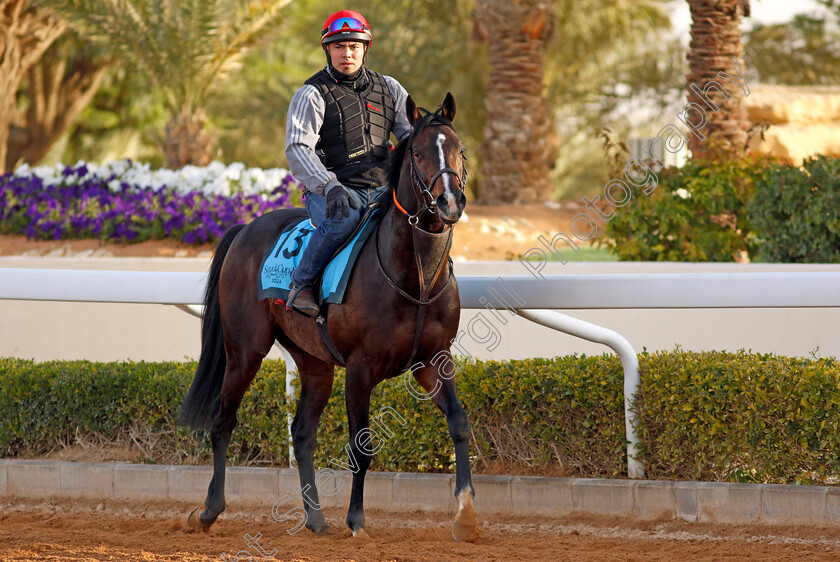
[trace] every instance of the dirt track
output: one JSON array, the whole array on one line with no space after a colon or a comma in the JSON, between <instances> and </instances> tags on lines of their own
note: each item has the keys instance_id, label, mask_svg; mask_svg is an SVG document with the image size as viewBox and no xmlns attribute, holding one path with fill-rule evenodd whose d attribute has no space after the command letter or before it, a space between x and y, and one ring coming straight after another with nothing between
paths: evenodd
<instances>
[{"instance_id":1,"label":"dirt track","mask_svg":"<svg viewBox=\"0 0 840 562\"><path fill-rule=\"evenodd\" d=\"M0 505L0 560L101 561L198 561L221 560L224 552L231 560L249 548L244 535L262 534L257 543L279 560L309 561L532 560L618 561L807 560L840 560L840 529L711 526L673 522L643 523L602 518L572 518L560 519L479 517L482 535L476 544L456 543L450 534L450 518L423 513L399 514L371 511L366 514L371 540L353 539L343 525L343 512L331 509L326 515L335 532L321 539L304 530L292 536L285 532L293 523L280 524L271 519L269 508L261 507L246 510L234 505L208 534L187 532L183 524L189 506L182 504L164 504L75 501L37 501L5 498ZM249 549L254 560L265 559L253 548ZM252 560L242 554L240 561Z\"/></svg>"}]
</instances>

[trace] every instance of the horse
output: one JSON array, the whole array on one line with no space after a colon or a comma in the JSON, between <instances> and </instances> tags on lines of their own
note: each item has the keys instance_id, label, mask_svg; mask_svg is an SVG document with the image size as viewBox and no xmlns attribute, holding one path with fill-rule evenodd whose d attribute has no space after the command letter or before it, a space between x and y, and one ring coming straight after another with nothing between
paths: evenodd
<instances>
[{"instance_id":1,"label":"horse","mask_svg":"<svg viewBox=\"0 0 840 562\"><path fill-rule=\"evenodd\" d=\"M304 209L277 210L226 231L212 259L205 294L201 352L194 379L179 414L179 425L209 429L213 453L213 473L203 508L195 508L188 518L189 526L207 531L226 508L224 491L226 452L242 398L275 340L288 351L298 367L301 387L292 427L292 442L304 501L305 527L320 535L330 529L320 508L313 457L317 427L331 392L337 357L343 358L346 368L345 401L349 425L349 461L358 468L353 474L348 512L345 521L354 536L366 536L363 502L364 480L374 452L362 438L369 433L370 396L376 384L409 370L445 416L455 451L457 512L452 533L458 541L477 536L469 458L469 420L458 398L453 376L434 367L443 360L453 361L449 348L457 333L460 315L459 293L449 256L453 229L466 207L464 147L452 125L456 107L450 92L435 113L420 109L409 95L405 108L412 131L391 153L390 189L380 198L382 219L359 253L341 304L327 304L326 327L329 337L323 338L317 325L325 317L309 318L272 299L257 300L257 282L261 260L287 225L306 216ZM331 342L335 356L325 342Z\"/></svg>"}]
</instances>

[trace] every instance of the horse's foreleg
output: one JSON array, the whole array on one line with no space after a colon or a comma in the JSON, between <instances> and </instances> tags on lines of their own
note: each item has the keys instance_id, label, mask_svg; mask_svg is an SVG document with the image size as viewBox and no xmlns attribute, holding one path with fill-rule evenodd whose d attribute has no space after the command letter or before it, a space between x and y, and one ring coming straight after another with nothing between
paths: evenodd
<instances>
[{"instance_id":1,"label":"horse's foreleg","mask_svg":"<svg viewBox=\"0 0 840 562\"><path fill-rule=\"evenodd\" d=\"M442 376L437 367L427 366L413 373L415 377L431 396L432 400L445 415L450 435L454 445L456 460L456 477L455 496L458 502L458 509L453 527L453 536L460 541L473 541L478 538L478 533L473 502L475 493L471 480L469 453L470 428L468 418L457 396L454 379Z\"/></svg>"},{"instance_id":2,"label":"horse's foreleg","mask_svg":"<svg viewBox=\"0 0 840 562\"><path fill-rule=\"evenodd\" d=\"M191 514L190 521L205 529L209 528L226 508L224 488L225 484L226 453L230 442L232 432L237 422L236 413L245 393L261 364L263 356L256 354L248 357L236 356L228 354L226 372L219 399L219 407L214 416L210 435L213 452L213 473L205 503L205 509L198 514L198 521L194 521L195 513Z\"/></svg>"},{"instance_id":3,"label":"horse's foreleg","mask_svg":"<svg viewBox=\"0 0 840 562\"><path fill-rule=\"evenodd\" d=\"M348 367L345 389L345 398L348 418L350 443L349 448L349 464L353 474L350 503L346 520L346 524L355 536L366 537L363 501L364 493L364 480L374 452L369 425L369 415L371 388L361 382L362 377L354 377L352 370Z\"/></svg>"},{"instance_id":4,"label":"horse's foreleg","mask_svg":"<svg viewBox=\"0 0 840 562\"><path fill-rule=\"evenodd\" d=\"M329 527L323 515L316 486L314 465L313 461L314 449L317 443L317 429L321 415L329 399L332 385L334 368L317 360L295 357L301 376L301 393L292 427L292 438L299 474L302 498L306 515L306 527L316 533L321 534L327 531Z\"/></svg>"}]
</instances>

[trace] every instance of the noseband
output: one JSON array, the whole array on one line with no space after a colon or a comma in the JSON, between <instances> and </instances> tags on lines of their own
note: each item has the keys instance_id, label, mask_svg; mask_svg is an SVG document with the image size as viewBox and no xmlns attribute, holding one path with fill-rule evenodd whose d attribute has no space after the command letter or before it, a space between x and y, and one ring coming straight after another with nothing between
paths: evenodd
<instances>
[{"instance_id":1,"label":"noseband","mask_svg":"<svg viewBox=\"0 0 840 562\"><path fill-rule=\"evenodd\" d=\"M410 153L410 163L411 179L420 208L415 216L415 221L417 216L426 211L434 214L437 210L437 205L431 192L431 188L438 179L445 174L451 174L455 176L458 181L460 189L463 191L466 183L466 168L464 167L461 173L450 167L442 168L432 176L428 183L424 182L417 167L413 150Z\"/></svg>"},{"instance_id":2,"label":"noseband","mask_svg":"<svg viewBox=\"0 0 840 562\"><path fill-rule=\"evenodd\" d=\"M418 211L412 215L401 206L396 198L396 186L394 190L394 201L399 209L408 216L408 222L416 228L420 215L426 211L433 214L437 212L437 205L430 189L438 179L445 174L451 174L457 178L461 192L465 189L467 173L464 163L460 172L450 167L445 167L436 172L428 182L423 180L416 163L413 141L427 126L445 126L451 128L454 132L454 127L440 113L442 108L438 108L431 116L412 136L410 140L412 144L407 149L410 161L410 175L411 183L418 205ZM467 158L462 155L462 162Z\"/></svg>"}]
</instances>

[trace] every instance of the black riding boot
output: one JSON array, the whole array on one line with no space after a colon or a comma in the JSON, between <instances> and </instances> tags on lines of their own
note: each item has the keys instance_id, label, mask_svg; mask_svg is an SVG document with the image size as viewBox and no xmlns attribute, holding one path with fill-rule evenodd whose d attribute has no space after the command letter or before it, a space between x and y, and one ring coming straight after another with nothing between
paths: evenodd
<instances>
[{"instance_id":1,"label":"black riding boot","mask_svg":"<svg viewBox=\"0 0 840 562\"><path fill-rule=\"evenodd\" d=\"M302 286L293 282L290 288L289 295L286 306L294 309L310 317L316 317L319 313L320 309L315 300L313 289L311 285Z\"/></svg>"},{"instance_id":2,"label":"black riding boot","mask_svg":"<svg viewBox=\"0 0 840 562\"><path fill-rule=\"evenodd\" d=\"M295 309L311 317L317 316L320 310L319 305L315 301L312 285L323 270L336 250L340 247L342 243L324 235L318 228L312 235L301 257L299 264L292 274L292 283L287 303L287 307Z\"/></svg>"}]
</instances>

